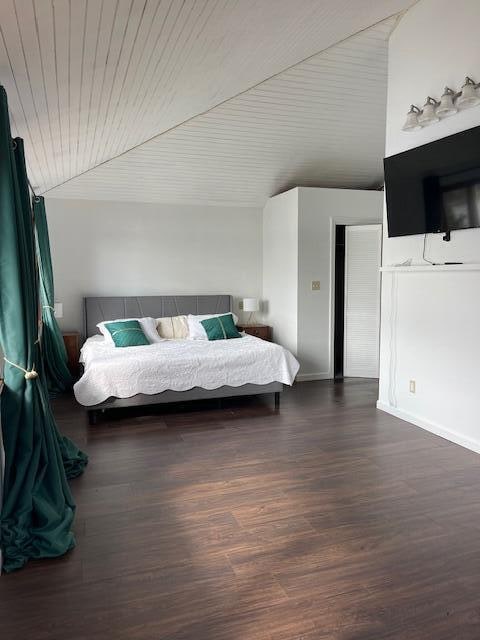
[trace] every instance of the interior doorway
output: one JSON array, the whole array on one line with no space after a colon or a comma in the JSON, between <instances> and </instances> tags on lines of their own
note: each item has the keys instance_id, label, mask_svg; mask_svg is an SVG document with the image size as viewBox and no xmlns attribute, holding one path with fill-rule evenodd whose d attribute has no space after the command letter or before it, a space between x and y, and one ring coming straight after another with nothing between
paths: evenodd
<instances>
[{"instance_id":1,"label":"interior doorway","mask_svg":"<svg viewBox=\"0 0 480 640\"><path fill-rule=\"evenodd\" d=\"M380 277L382 230L382 224L367 224L363 225L337 225L335 237L335 306L334 341L334 375L337 380L346 377L378 378L379 372L380 289Z\"/></svg>"}]
</instances>

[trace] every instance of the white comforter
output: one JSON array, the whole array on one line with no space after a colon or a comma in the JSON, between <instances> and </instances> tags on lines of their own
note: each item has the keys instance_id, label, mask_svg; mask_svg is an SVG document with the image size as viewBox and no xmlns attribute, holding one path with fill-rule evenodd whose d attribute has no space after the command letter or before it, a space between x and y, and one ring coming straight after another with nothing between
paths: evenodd
<instances>
[{"instance_id":1,"label":"white comforter","mask_svg":"<svg viewBox=\"0 0 480 640\"><path fill-rule=\"evenodd\" d=\"M103 402L110 397L127 398L139 394L157 394L166 390L183 391L196 387L215 389L225 385L235 387L250 383L262 385L277 381L288 385L292 384L299 368L298 362L291 353L279 345L267 342L246 334L240 339L211 341L203 340L167 340L146 346L119 348L107 345L101 335L87 339L81 351L81 359L86 372L74 386L75 397L81 405L90 406Z\"/></svg>"}]
</instances>

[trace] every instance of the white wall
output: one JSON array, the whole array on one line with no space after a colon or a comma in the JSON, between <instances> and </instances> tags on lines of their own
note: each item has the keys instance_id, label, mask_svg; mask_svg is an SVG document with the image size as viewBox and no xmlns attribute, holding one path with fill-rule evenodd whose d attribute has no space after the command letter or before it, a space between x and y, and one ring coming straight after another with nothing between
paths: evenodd
<instances>
[{"instance_id":1,"label":"white wall","mask_svg":"<svg viewBox=\"0 0 480 640\"><path fill-rule=\"evenodd\" d=\"M383 196L382 192L361 190L316 188L299 188L299 271L298 294L298 353L301 364L301 379L333 378L333 325L335 238L335 224L364 224L381 222ZM320 280L320 291L312 291L311 285L312 280Z\"/></svg>"},{"instance_id":2,"label":"white wall","mask_svg":"<svg viewBox=\"0 0 480 640\"><path fill-rule=\"evenodd\" d=\"M333 378L333 306L334 242L335 224L377 223L381 221L383 193L372 191L300 187L271 198L264 208L263 249L263 297L268 305L266 319L274 328L275 340L290 349L297 355L301 366L298 380ZM311 285L312 280L320 280L320 291L312 291Z\"/></svg>"},{"instance_id":3,"label":"white wall","mask_svg":"<svg viewBox=\"0 0 480 640\"><path fill-rule=\"evenodd\" d=\"M480 452L480 406L478 391L480 387L480 352L478 334L480 311L480 272L452 271L442 272L385 273L383 277L381 361L379 406L424 427ZM427 95L438 97L445 85L458 90L467 74L478 79L480 64L480 48L477 30L480 17L479 0L420 0L402 19L390 38L386 155L391 155L480 124L480 107L468 110L414 133L401 132L401 128L410 102L422 105ZM480 263L480 229L453 232L450 244L443 242L440 235L428 236L427 255L434 262L455 261ZM423 235L391 239L384 237L383 263L388 266L411 258L415 264L422 264ZM416 379L416 394L409 394L409 379Z\"/></svg>"},{"instance_id":4,"label":"white wall","mask_svg":"<svg viewBox=\"0 0 480 640\"><path fill-rule=\"evenodd\" d=\"M296 354L297 348L298 317L297 310L298 288L298 189L294 189L269 199L264 209L263 216L263 297L264 303L263 316L273 327L275 341L281 344Z\"/></svg>"},{"instance_id":5,"label":"white wall","mask_svg":"<svg viewBox=\"0 0 480 640\"><path fill-rule=\"evenodd\" d=\"M65 329L82 329L82 297L89 295L134 295L224 293L232 294L236 298L262 296L262 210L253 208L240 208L64 200L46 199L55 281L55 299L64 303L64 318L58 322Z\"/></svg>"}]
</instances>

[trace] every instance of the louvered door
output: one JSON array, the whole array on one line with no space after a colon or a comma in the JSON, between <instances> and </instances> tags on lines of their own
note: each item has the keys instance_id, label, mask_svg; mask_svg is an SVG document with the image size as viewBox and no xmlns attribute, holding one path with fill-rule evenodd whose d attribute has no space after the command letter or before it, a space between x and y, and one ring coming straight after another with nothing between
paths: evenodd
<instances>
[{"instance_id":1,"label":"louvered door","mask_svg":"<svg viewBox=\"0 0 480 640\"><path fill-rule=\"evenodd\" d=\"M380 279L382 225L356 225L346 227L345 244L345 302L344 353L344 377L352 377L377 378L379 369Z\"/></svg>"}]
</instances>

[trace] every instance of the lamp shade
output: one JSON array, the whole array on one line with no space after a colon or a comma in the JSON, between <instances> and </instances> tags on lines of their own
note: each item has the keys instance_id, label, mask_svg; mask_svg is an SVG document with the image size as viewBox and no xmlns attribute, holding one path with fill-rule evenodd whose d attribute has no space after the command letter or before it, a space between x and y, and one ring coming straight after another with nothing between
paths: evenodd
<instances>
[{"instance_id":1,"label":"lamp shade","mask_svg":"<svg viewBox=\"0 0 480 640\"><path fill-rule=\"evenodd\" d=\"M255 298L244 298L243 301L243 311L252 313L258 311L259 309L259 300Z\"/></svg>"},{"instance_id":2,"label":"lamp shade","mask_svg":"<svg viewBox=\"0 0 480 640\"><path fill-rule=\"evenodd\" d=\"M55 302L57 303L54 303L54 314L56 318L63 318L63 303L59 302Z\"/></svg>"}]
</instances>

